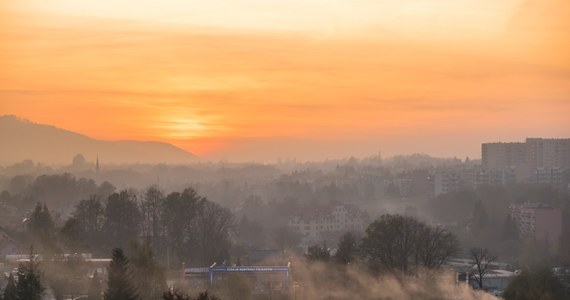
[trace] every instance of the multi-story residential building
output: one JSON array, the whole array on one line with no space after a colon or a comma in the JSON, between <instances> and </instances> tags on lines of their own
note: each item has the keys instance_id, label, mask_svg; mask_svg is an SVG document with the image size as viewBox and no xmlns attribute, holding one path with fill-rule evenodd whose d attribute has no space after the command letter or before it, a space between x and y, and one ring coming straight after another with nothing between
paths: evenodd
<instances>
[{"instance_id":1,"label":"multi-story residential building","mask_svg":"<svg viewBox=\"0 0 570 300\"><path fill-rule=\"evenodd\" d=\"M484 168L495 169L511 168L521 164L525 164L527 160L527 147L526 143L517 142L507 143L497 142L499 143L486 143L482 144L482 165Z\"/></svg>"},{"instance_id":2,"label":"multi-story residential building","mask_svg":"<svg viewBox=\"0 0 570 300\"><path fill-rule=\"evenodd\" d=\"M364 231L369 222L369 218L367 214L359 210L356 206L352 205L339 203L315 208L293 216L288 223L289 227L296 230L301 233L303 244L308 245L325 241L331 238L337 238L341 233L352 231L359 232Z\"/></svg>"},{"instance_id":3,"label":"multi-story residential building","mask_svg":"<svg viewBox=\"0 0 570 300\"><path fill-rule=\"evenodd\" d=\"M554 167L552 168L539 168L535 169L529 181L529 182L539 184L548 184L554 186L562 186L562 169L558 167Z\"/></svg>"},{"instance_id":4,"label":"multi-story residential building","mask_svg":"<svg viewBox=\"0 0 570 300\"><path fill-rule=\"evenodd\" d=\"M475 174L475 185L507 185L517 182L516 177L517 179L515 169L507 168L505 169L482 169L478 170Z\"/></svg>"},{"instance_id":5,"label":"multi-story residential building","mask_svg":"<svg viewBox=\"0 0 570 300\"><path fill-rule=\"evenodd\" d=\"M396 178L394 179L388 180L384 180L385 193L390 195L390 189L395 189L398 195L402 197L406 197L407 196L411 193L412 185L412 179L406 178Z\"/></svg>"},{"instance_id":6,"label":"multi-story residential building","mask_svg":"<svg viewBox=\"0 0 570 300\"><path fill-rule=\"evenodd\" d=\"M533 168L561 168L565 169L570 168L570 139L553 139L531 138L526 139L527 151L527 164Z\"/></svg>"},{"instance_id":7,"label":"multi-story residential building","mask_svg":"<svg viewBox=\"0 0 570 300\"><path fill-rule=\"evenodd\" d=\"M570 169L570 139L557 139L527 138L524 143L519 142L513 143L486 143L482 144L482 169L477 180L480 183L504 185L513 182L525 182L561 186L569 183L562 180L562 174L566 170Z\"/></svg>"},{"instance_id":8,"label":"multi-story residential building","mask_svg":"<svg viewBox=\"0 0 570 300\"><path fill-rule=\"evenodd\" d=\"M460 189L460 180L459 176L457 172L444 170L439 170L441 171L436 171L433 177L434 185L434 190L433 192L434 196L439 196L437 195L444 194L456 190Z\"/></svg>"},{"instance_id":9,"label":"multi-story residential building","mask_svg":"<svg viewBox=\"0 0 570 300\"><path fill-rule=\"evenodd\" d=\"M527 138L525 142L503 143L486 143L482 144L482 167L489 169L495 169L512 168L524 165L533 169L540 168L561 168L565 169L570 168L570 139L554 139L532 138Z\"/></svg>"},{"instance_id":10,"label":"multi-story residential building","mask_svg":"<svg viewBox=\"0 0 570 300\"><path fill-rule=\"evenodd\" d=\"M410 194L412 186L412 179L404 178L398 178L393 180L393 184L397 187L401 196L407 196Z\"/></svg>"},{"instance_id":11,"label":"multi-story residential building","mask_svg":"<svg viewBox=\"0 0 570 300\"><path fill-rule=\"evenodd\" d=\"M522 237L532 236L538 241L547 241L553 249L558 249L558 245L562 230L562 213L559 208L555 208L539 203L526 203L522 204L511 204L510 206L511 216L518 226L519 232Z\"/></svg>"}]
</instances>

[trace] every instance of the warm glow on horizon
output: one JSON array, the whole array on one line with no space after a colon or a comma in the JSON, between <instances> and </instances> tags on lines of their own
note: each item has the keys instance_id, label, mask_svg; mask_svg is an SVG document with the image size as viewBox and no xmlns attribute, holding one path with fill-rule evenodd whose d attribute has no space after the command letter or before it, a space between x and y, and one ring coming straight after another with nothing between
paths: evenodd
<instances>
[{"instance_id":1,"label":"warm glow on horizon","mask_svg":"<svg viewBox=\"0 0 570 300\"><path fill-rule=\"evenodd\" d=\"M0 0L0 115L10 114L85 134L95 138L117 140L133 139L169 142L208 159L255 160L273 160L279 157L311 159L374 154L380 149L387 155L420 152L441 156L467 155L478 158L481 141L520 140L528 136L570 137L570 0L529 1L433 0L412 1L382 0L342 1L338 0L218 1L148 0L142 1Z\"/></svg>"}]
</instances>

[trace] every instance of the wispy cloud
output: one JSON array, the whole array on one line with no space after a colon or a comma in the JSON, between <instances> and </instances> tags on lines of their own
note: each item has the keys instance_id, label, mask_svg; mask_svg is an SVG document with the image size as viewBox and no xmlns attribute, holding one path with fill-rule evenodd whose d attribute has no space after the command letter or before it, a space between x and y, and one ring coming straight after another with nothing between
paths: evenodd
<instances>
[{"instance_id":1,"label":"wispy cloud","mask_svg":"<svg viewBox=\"0 0 570 300\"><path fill-rule=\"evenodd\" d=\"M279 143L292 138L326 140L328 145L341 145L352 138L388 140L395 144L415 137L445 133L451 139L476 130L480 136L491 136L502 130L515 137L538 133L569 134L567 113L570 109L570 64L561 53L570 53L570 44L541 36L533 40L525 33L509 35L511 29L487 36L427 39L423 36L388 34L370 28L353 36L337 35L314 42L314 35L287 31L213 29L194 26L79 17L28 16L11 14L0 27L0 46L0 110L85 133L100 138L122 139L129 138L162 140L175 143L200 154L227 151L242 141L258 139ZM346 22L351 16L341 18L333 22ZM420 5L411 10L427 9ZM540 32L550 32L548 25Z\"/></svg>"}]
</instances>

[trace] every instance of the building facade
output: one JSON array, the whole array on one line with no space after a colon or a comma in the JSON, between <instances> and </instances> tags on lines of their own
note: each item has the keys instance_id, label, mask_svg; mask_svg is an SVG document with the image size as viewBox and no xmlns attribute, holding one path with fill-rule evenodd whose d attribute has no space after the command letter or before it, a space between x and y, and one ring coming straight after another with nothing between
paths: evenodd
<instances>
[{"instance_id":1,"label":"building facade","mask_svg":"<svg viewBox=\"0 0 570 300\"><path fill-rule=\"evenodd\" d=\"M526 139L527 151L527 163L533 168L561 168L565 169L570 168L570 139L553 139L531 138Z\"/></svg>"},{"instance_id":2,"label":"building facade","mask_svg":"<svg viewBox=\"0 0 570 300\"><path fill-rule=\"evenodd\" d=\"M434 185L434 189L433 193L435 197L436 196L447 193L453 191L459 190L460 186L460 177L457 172L444 170L436 171L433 177Z\"/></svg>"},{"instance_id":3,"label":"building facade","mask_svg":"<svg viewBox=\"0 0 570 300\"><path fill-rule=\"evenodd\" d=\"M527 138L525 142L519 142L505 143L499 142L482 144L482 167L489 169L495 169L514 168L523 165L527 166L533 169L542 168L559 168L566 169L570 168L570 139L554 139L532 138Z\"/></svg>"},{"instance_id":4,"label":"building facade","mask_svg":"<svg viewBox=\"0 0 570 300\"><path fill-rule=\"evenodd\" d=\"M482 167L490 169L501 169L514 167L522 164L526 164L527 158L527 147L526 143L517 142L507 143L497 142L499 143L486 143L482 144Z\"/></svg>"},{"instance_id":5,"label":"building facade","mask_svg":"<svg viewBox=\"0 0 570 300\"><path fill-rule=\"evenodd\" d=\"M517 225L521 237L533 237L538 241L547 241L552 248L553 249L558 249L559 242L562 231L562 213L559 208L555 208L539 203L526 203L522 204L510 204L511 217Z\"/></svg>"},{"instance_id":6,"label":"building facade","mask_svg":"<svg viewBox=\"0 0 570 300\"><path fill-rule=\"evenodd\" d=\"M563 182L562 175L565 171L570 170L570 139L557 139L527 138L525 142L505 143L500 142L496 143L486 143L482 144L482 168L477 181L481 184L497 184L504 185L516 182L525 182L539 184L546 184L556 186L564 186L568 182Z\"/></svg>"},{"instance_id":7,"label":"building facade","mask_svg":"<svg viewBox=\"0 0 570 300\"><path fill-rule=\"evenodd\" d=\"M313 209L293 216L288 220L288 226L297 231L302 235L302 244L307 245L324 242L330 239L336 239L343 233L351 231L359 232L364 231L369 222L369 218L367 214L361 211L355 205L342 204L335 204L319 207Z\"/></svg>"}]
</instances>

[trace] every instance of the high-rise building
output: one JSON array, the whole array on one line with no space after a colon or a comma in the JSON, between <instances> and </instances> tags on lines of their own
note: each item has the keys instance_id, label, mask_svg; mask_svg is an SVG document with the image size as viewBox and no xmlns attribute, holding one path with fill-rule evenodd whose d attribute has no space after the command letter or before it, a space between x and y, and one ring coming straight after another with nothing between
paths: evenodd
<instances>
[{"instance_id":1,"label":"high-rise building","mask_svg":"<svg viewBox=\"0 0 570 300\"><path fill-rule=\"evenodd\" d=\"M478 170L475 174L475 185L500 185L504 186L516 183L517 179L516 173L513 168L505 168L503 169L484 169Z\"/></svg>"},{"instance_id":2,"label":"high-rise building","mask_svg":"<svg viewBox=\"0 0 570 300\"><path fill-rule=\"evenodd\" d=\"M507 143L498 142L494 143L486 143L482 144L482 167L490 169L498 169L511 168L522 164L526 164L527 158L527 147L526 143L517 142Z\"/></svg>"},{"instance_id":3,"label":"high-rise building","mask_svg":"<svg viewBox=\"0 0 570 300\"><path fill-rule=\"evenodd\" d=\"M506 143L498 142L482 144L482 165L486 168L495 169L511 167L515 167L521 165L526 165L532 168L570 168L570 139L554 139L532 138L527 138L525 143L518 142Z\"/></svg>"},{"instance_id":4,"label":"high-rise building","mask_svg":"<svg viewBox=\"0 0 570 300\"><path fill-rule=\"evenodd\" d=\"M535 169L529 181L531 183L542 184L546 184L554 186L561 186L563 182L562 179L562 169L557 167L551 168L539 168Z\"/></svg>"},{"instance_id":5,"label":"high-rise building","mask_svg":"<svg viewBox=\"0 0 570 300\"><path fill-rule=\"evenodd\" d=\"M527 164L532 168L561 168L565 169L570 168L570 139L553 139L531 138L527 138L526 142L527 148Z\"/></svg>"},{"instance_id":6,"label":"high-rise building","mask_svg":"<svg viewBox=\"0 0 570 300\"><path fill-rule=\"evenodd\" d=\"M570 170L570 139L559 139L527 138L525 142L513 142L505 143L501 142L487 143L482 143L482 168L475 175L475 184L505 185L517 182L524 182L540 184L546 184L563 187L567 185L570 186L570 182L564 180L563 175L567 170Z\"/></svg>"}]
</instances>

